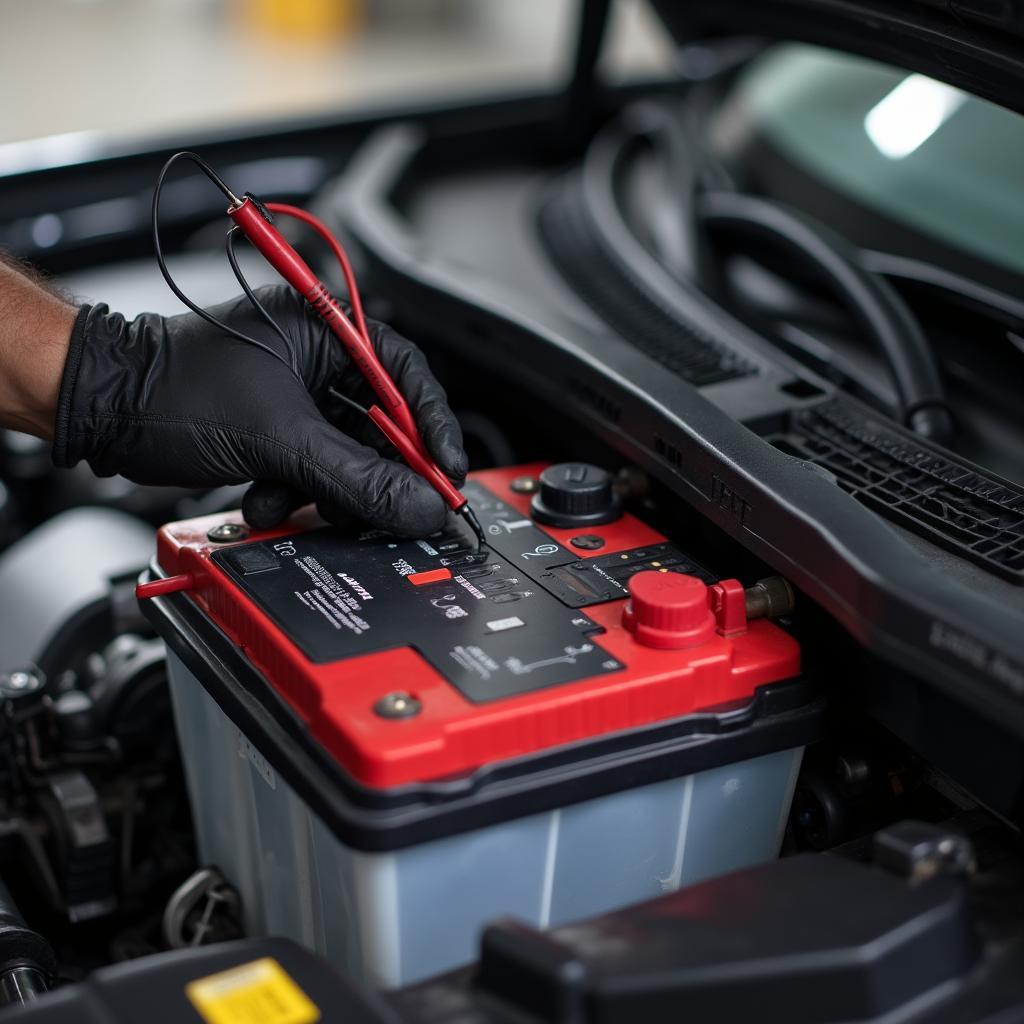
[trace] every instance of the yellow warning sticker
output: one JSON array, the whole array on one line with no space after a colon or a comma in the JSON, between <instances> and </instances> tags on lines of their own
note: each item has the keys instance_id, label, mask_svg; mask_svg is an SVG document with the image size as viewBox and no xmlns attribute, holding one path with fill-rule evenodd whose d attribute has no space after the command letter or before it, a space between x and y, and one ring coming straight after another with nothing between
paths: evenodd
<instances>
[{"instance_id":1,"label":"yellow warning sticker","mask_svg":"<svg viewBox=\"0 0 1024 1024\"><path fill-rule=\"evenodd\" d=\"M313 1024L321 1019L320 1011L274 958L266 957L189 983L186 987L187 996L206 1024Z\"/></svg>"}]
</instances>

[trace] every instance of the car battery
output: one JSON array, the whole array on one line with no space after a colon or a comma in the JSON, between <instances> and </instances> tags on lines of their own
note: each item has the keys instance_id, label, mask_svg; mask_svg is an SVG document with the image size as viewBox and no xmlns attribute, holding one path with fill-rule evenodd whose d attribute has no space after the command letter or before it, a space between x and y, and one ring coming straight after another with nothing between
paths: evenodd
<instances>
[{"instance_id":1,"label":"car battery","mask_svg":"<svg viewBox=\"0 0 1024 1024\"><path fill-rule=\"evenodd\" d=\"M216 865L240 892L249 934L287 936L315 949L351 975L384 987L404 984L471 960L483 925L508 914L544 928L592 916L778 855L803 748L815 735L821 708L800 675L800 647L735 580L721 580L688 551L621 509L607 473L582 464L524 466L474 473L464 487L489 539L481 548L461 523L440 535L417 541L327 526L307 508L276 530L250 534L237 514L173 523L162 528L150 576L166 594L141 602L168 646L172 696L202 863Z\"/></svg>"}]
</instances>

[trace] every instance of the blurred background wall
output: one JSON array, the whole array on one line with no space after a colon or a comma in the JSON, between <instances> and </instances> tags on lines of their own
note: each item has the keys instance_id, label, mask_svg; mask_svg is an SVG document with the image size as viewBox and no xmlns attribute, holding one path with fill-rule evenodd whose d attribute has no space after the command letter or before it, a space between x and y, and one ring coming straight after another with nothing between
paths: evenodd
<instances>
[{"instance_id":1,"label":"blurred background wall","mask_svg":"<svg viewBox=\"0 0 1024 1024\"><path fill-rule=\"evenodd\" d=\"M199 129L229 129L234 125L415 101L484 95L517 87L542 87L555 81L564 68L567 34L577 14L577 0L0 0L0 144L102 131L116 136L159 136ZM607 61L614 77L663 68L671 60L669 48L642 0L618 0Z\"/></svg>"}]
</instances>

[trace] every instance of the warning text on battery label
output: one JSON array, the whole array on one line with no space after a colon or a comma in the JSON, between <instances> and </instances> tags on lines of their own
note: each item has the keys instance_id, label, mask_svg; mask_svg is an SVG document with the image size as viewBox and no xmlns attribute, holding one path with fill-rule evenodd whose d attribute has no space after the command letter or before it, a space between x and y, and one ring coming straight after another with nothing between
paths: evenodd
<instances>
[{"instance_id":1,"label":"warning text on battery label","mask_svg":"<svg viewBox=\"0 0 1024 1024\"><path fill-rule=\"evenodd\" d=\"M315 585L312 589L294 592L296 598L306 607L320 615L336 630L347 630L356 635L362 635L370 629L370 625L360 613L362 607L360 600L372 600L372 595L352 578L342 574L336 579L314 558L309 556L296 560L294 564L309 576ZM351 590L339 583L339 578L349 585Z\"/></svg>"}]
</instances>

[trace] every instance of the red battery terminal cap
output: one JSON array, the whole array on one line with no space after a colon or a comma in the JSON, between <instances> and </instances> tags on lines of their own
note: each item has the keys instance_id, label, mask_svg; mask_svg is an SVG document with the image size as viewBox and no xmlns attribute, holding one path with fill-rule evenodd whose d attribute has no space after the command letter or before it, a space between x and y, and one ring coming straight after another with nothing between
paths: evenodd
<instances>
[{"instance_id":1,"label":"red battery terminal cap","mask_svg":"<svg viewBox=\"0 0 1024 1024\"><path fill-rule=\"evenodd\" d=\"M637 642L649 647L664 649L684 649L700 646L716 636L717 623L709 604L708 589L705 583L696 577L683 574L646 571L635 574L629 581L630 598L623 610L622 619L623 627L633 633Z\"/></svg>"}]
</instances>

